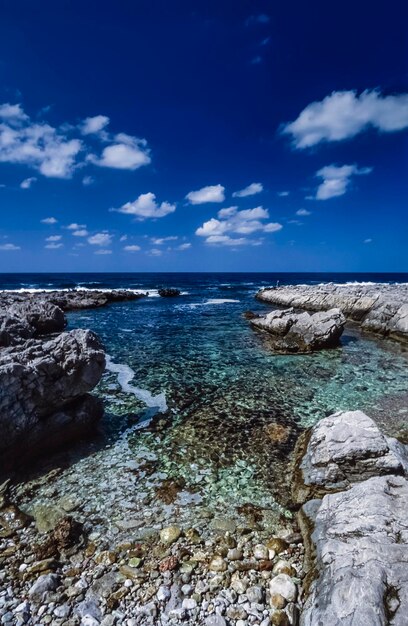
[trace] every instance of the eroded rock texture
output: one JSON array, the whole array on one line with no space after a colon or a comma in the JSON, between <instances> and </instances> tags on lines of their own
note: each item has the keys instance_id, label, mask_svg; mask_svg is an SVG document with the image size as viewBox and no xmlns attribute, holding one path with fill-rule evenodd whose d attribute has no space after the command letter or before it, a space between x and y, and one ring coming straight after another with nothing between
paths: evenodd
<instances>
[{"instance_id":1,"label":"eroded rock texture","mask_svg":"<svg viewBox=\"0 0 408 626\"><path fill-rule=\"evenodd\" d=\"M346 319L340 309L332 309L328 311L319 312L312 315L306 312L298 313L291 309L273 311L265 316L255 317L250 320L251 325L268 333L273 347L277 351L287 353L299 353L310 352L326 348L337 347Z\"/></svg>"},{"instance_id":2,"label":"eroded rock texture","mask_svg":"<svg viewBox=\"0 0 408 626\"><path fill-rule=\"evenodd\" d=\"M292 307L312 311L326 311L333 308L339 308L347 318L360 323L363 330L402 341L408 341L408 285L404 284L355 284L336 284L330 283L319 285L304 285L286 286L273 289L264 289L258 292L257 298L262 301L282 307Z\"/></svg>"},{"instance_id":3,"label":"eroded rock texture","mask_svg":"<svg viewBox=\"0 0 408 626\"><path fill-rule=\"evenodd\" d=\"M334 414L318 423L299 444L297 464L294 477L294 496L297 502L303 502L299 518L306 545L306 558L305 601L301 621L301 626L364 626L405 625L408 612L408 471L406 447L395 440L383 436L373 421L361 411Z\"/></svg>"}]
</instances>

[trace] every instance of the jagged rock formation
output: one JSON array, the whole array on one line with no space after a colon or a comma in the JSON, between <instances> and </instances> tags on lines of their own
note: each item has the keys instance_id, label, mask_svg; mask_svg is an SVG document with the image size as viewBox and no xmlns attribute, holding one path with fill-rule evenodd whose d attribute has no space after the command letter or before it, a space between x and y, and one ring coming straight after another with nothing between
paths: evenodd
<instances>
[{"instance_id":1,"label":"jagged rock formation","mask_svg":"<svg viewBox=\"0 0 408 626\"><path fill-rule=\"evenodd\" d=\"M101 414L100 403L86 394L99 382L105 366L104 350L97 336L90 331L77 329L67 333L63 333L47 341L30 340L21 345L3 349L0 353L0 453L3 465L7 465L7 459L12 459L16 452L21 453L33 449L47 439L52 443L53 437L60 437L65 425L67 431L83 430L86 425L91 423Z\"/></svg>"},{"instance_id":2,"label":"jagged rock formation","mask_svg":"<svg viewBox=\"0 0 408 626\"><path fill-rule=\"evenodd\" d=\"M29 302L17 302L0 311L0 346L6 346L15 345L31 338L62 331L66 324L64 313L58 306L49 302L39 302L34 300Z\"/></svg>"},{"instance_id":3,"label":"jagged rock formation","mask_svg":"<svg viewBox=\"0 0 408 626\"><path fill-rule=\"evenodd\" d=\"M158 292L161 297L175 297L180 295L180 290L173 288L160 288Z\"/></svg>"},{"instance_id":4,"label":"jagged rock formation","mask_svg":"<svg viewBox=\"0 0 408 626\"><path fill-rule=\"evenodd\" d=\"M294 476L294 500L300 504L299 520L305 542L306 552L304 591L306 596L300 626L316 626L323 623L332 626L404 626L408 612L408 522L406 512L408 508L408 464L407 448L395 440L384 436L372 420L361 411L336 413L322 420L299 440Z\"/></svg>"},{"instance_id":5,"label":"jagged rock formation","mask_svg":"<svg viewBox=\"0 0 408 626\"><path fill-rule=\"evenodd\" d=\"M287 353L298 353L309 352L337 346L345 325L345 318L340 309L332 309L326 312L319 312L312 315L306 312L298 313L291 309L273 311L267 315L250 319L251 325L269 334L273 348L277 351Z\"/></svg>"},{"instance_id":6,"label":"jagged rock formation","mask_svg":"<svg viewBox=\"0 0 408 626\"><path fill-rule=\"evenodd\" d=\"M283 287L272 289L264 289L258 292L257 298L262 301L282 307L292 307L312 311L324 311L334 308L339 308L346 317L361 324L363 330L402 341L408 341L408 284L375 284L361 285L328 283L320 285L299 285Z\"/></svg>"}]
</instances>

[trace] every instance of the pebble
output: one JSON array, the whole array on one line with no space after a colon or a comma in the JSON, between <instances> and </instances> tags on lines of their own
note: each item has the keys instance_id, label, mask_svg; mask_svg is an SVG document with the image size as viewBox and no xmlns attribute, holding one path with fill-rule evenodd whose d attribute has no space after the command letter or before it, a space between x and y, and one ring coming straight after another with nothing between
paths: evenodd
<instances>
[{"instance_id":1,"label":"pebble","mask_svg":"<svg viewBox=\"0 0 408 626\"><path fill-rule=\"evenodd\" d=\"M205 626L227 626L226 620L220 615L209 615L205 620Z\"/></svg>"},{"instance_id":2,"label":"pebble","mask_svg":"<svg viewBox=\"0 0 408 626\"><path fill-rule=\"evenodd\" d=\"M227 569L227 565L224 559L220 556L214 556L211 560L209 564L209 569L212 571L218 572L222 572L226 570Z\"/></svg>"},{"instance_id":3,"label":"pebble","mask_svg":"<svg viewBox=\"0 0 408 626\"><path fill-rule=\"evenodd\" d=\"M269 557L269 551L267 547L265 545L261 544L257 544L254 548L253 552L254 556L257 560L267 560Z\"/></svg>"},{"instance_id":4,"label":"pebble","mask_svg":"<svg viewBox=\"0 0 408 626\"><path fill-rule=\"evenodd\" d=\"M170 526L166 528L165 528L160 531L160 539L162 543L167 544L171 544L175 542L181 535L181 530L179 527L175 526Z\"/></svg>"},{"instance_id":5,"label":"pebble","mask_svg":"<svg viewBox=\"0 0 408 626\"><path fill-rule=\"evenodd\" d=\"M297 594L297 590L296 586L288 574L279 574L272 579L269 586L271 601L271 606L278 608L282 608L286 603L295 601ZM282 597L284 601L284 603L282 607Z\"/></svg>"},{"instance_id":6,"label":"pebble","mask_svg":"<svg viewBox=\"0 0 408 626\"><path fill-rule=\"evenodd\" d=\"M246 590L246 594L247 598L250 603L255 603L259 604L263 602L264 598L264 593L263 589L259 586L251 586Z\"/></svg>"}]
</instances>

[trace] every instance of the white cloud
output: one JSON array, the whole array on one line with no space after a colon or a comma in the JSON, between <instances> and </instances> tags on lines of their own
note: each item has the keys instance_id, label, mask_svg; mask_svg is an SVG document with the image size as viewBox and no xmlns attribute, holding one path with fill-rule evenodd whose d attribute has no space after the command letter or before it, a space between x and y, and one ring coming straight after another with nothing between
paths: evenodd
<instances>
[{"instance_id":1,"label":"white cloud","mask_svg":"<svg viewBox=\"0 0 408 626\"><path fill-rule=\"evenodd\" d=\"M62 237L61 235L52 235L48 237L47 236L46 241L50 242L54 242L59 241L63 238Z\"/></svg>"},{"instance_id":2,"label":"white cloud","mask_svg":"<svg viewBox=\"0 0 408 626\"><path fill-rule=\"evenodd\" d=\"M24 112L20 104L13 105L9 103L5 103L0 106L0 119L10 121L14 123L26 121L28 117Z\"/></svg>"},{"instance_id":3,"label":"white cloud","mask_svg":"<svg viewBox=\"0 0 408 626\"><path fill-rule=\"evenodd\" d=\"M142 166L150 163L151 159L146 140L133 137L124 133L118 133L113 139L113 143L103 149L102 154L99 158L94 155L89 156L89 160L93 163L101 167L107 167L116 169L135 170Z\"/></svg>"},{"instance_id":4,"label":"white cloud","mask_svg":"<svg viewBox=\"0 0 408 626\"><path fill-rule=\"evenodd\" d=\"M156 238L152 238L152 243L155 245L162 245L167 242L170 241L174 241L178 239L178 236L166 236L168 237Z\"/></svg>"},{"instance_id":5,"label":"white cloud","mask_svg":"<svg viewBox=\"0 0 408 626\"><path fill-rule=\"evenodd\" d=\"M177 248L178 250L183 251L188 249L192 247L192 244L190 243L182 243L184 244L180 244Z\"/></svg>"},{"instance_id":6,"label":"white cloud","mask_svg":"<svg viewBox=\"0 0 408 626\"><path fill-rule=\"evenodd\" d=\"M121 213L138 217L140 220L160 218L172 213L176 210L176 205L168 202L163 202L159 205L156 201L156 195L149 191L148 193L142 194L134 201L125 203L121 208L111 210Z\"/></svg>"},{"instance_id":7,"label":"white cloud","mask_svg":"<svg viewBox=\"0 0 408 626\"><path fill-rule=\"evenodd\" d=\"M128 238L129 237L125 234L126 235L122 235L119 240L121 242L123 242L127 240Z\"/></svg>"},{"instance_id":8,"label":"white cloud","mask_svg":"<svg viewBox=\"0 0 408 626\"><path fill-rule=\"evenodd\" d=\"M112 240L112 235L108 233L104 232L103 232L90 236L88 239L88 243L92 245L98 245L103 246L110 245L110 244Z\"/></svg>"},{"instance_id":9,"label":"white cloud","mask_svg":"<svg viewBox=\"0 0 408 626\"><path fill-rule=\"evenodd\" d=\"M0 125L0 162L26 165L37 170L46 177L65 178L70 178L76 166L76 159L83 146L81 141L77 139L71 139L61 131L45 123L35 123L24 113L19 105L8 105L0 105L2 121Z\"/></svg>"},{"instance_id":10,"label":"white cloud","mask_svg":"<svg viewBox=\"0 0 408 626\"><path fill-rule=\"evenodd\" d=\"M85 228L81 228L72 232L72 235L78 237L87 237L89 234L88 230Z\"/></svg>"},{"instance_id":11,"label":"white cloud","mask_svg":"<svg viewBox=\"0 0 408 626\"><path fill-rule=\"evenodd\" d=\"M88 162L98 166L119 169L134 170L151 162L150 151L145 140L123 133L112 135L105 130L110 118L102 115L86 118L78 127L68 123L55 127L42 121L38 122L31 120L19 104L0 104L0 162L25 165L39 171L43 176L66 179L71 178L76 169ZM101 155L89 154L86 158L82 156L89 152L89 147L84 143L91 137L105 143ZM83 185L90 185L93 181L92 176L83 176ZM47 112L43 108L42 113Z\"/></svg>"},{"instance_id":12,"label":"white cloud","mask_svg":"<svg viewBox=\"0 0 408 626\"><path fill-rule=\"evenodd\" d=\"M109 117L102 115L98 115L93 117L86 117L80 125L80 130L83 135L97 134L101 131L108 125L110 121Z\"/></svg>"},{"instance_id":13,"label":"white cloud","mask_svg":"<svg viewBox=\"0 0 408 626\"><path fill-rule=\"evenodd\" d=\"M204 223L196 231L196 235L206 238L206 243L225 245L234 245L234 242L239 242L235 245L244 245L244 243L254 243L253 240L248 240L244 238L236 239L231 238L230 234L248 235L258 231L269 233L276 232L282 229L282 224L272 222L266 223L263 220L269 219L269 212L261 206L251 209L238 211L236 207L231 207L227 209L223 209L218 212L218 219L212 218Z\"/></svg>"},{"instance_id":14,"label":"white cloud","mask_svg":"<svg viewBox=\"0 0 408 626\"><path fill-rule=\"evenodd\" d=\"M299 216L310 216L311 214L311 212L305 209L300 209L296 211L296 215Z\"/></svg>"},{"instance_id":15,"label":"white cloud","mask_svg":"<svg viewBox=\"0 0 408 626\"><path fill-rule=\"evenodd\" d=\"M206 244L213 245L225 246L230 247L234 247L246 245L252 245L254 246L261 245L262 241L249 239L243 237L239 238L232 238L227 235L212 235L206 239Z\"/></svg>"},{"instance_id":16,"label":"white cloud","mask_svg":"<svg viewBox=\"0 0 408 626\"><path fill-rule=\"evenodd\" d=\"M137 245L127 245L126 247L125 245L123 249L128 252L136 252L141 250L141 247Z\"/></svg>"},{"instance_id":17,"label":"white cloud","mask_svg":"<svg viewBox=\"0 0 408 626\"><path fill-rule=\"evenodd\" d=\"M58 243L52 242L45 245L45 248L50 249L58 249L62 247L63 247L63 245L62 243Z\"/></svg>"},{"instance_id":18,"label":"white cloud","mask_svg":"<svg viewBox=\"0 0 408 626\"><path fill-rule=\"evenodd\" d=\"M45 224L51 224L49 225L56 224L58 220L54 217L48 217L41 220L41 222Z\"/></svg>"},{"instance_id":19,"label":"white cloud","mask_svg":"<svg viewBox=\"0 0 408 626\"><path fill-rule=\"evenodd\" d=\"M225 187L219 184L217 185L212 185L204 187L199 190L190 192L186 195L186 199L192 204L200 204L214 202L214 203L223 202L225 199Z\"/></svg>"},{"instance_id":20,"label":"white cloud","mask_svg":"<svg viewBox=\"0 0 408 626\"><path fill-rule=\"evenodd\" d=\"M263 191L263 187L262 183L252 183L245 188L239 191L234 192L232 195L233 197L237 197L239 198L251 196L259 193Z\"/></svg>"},{"instance_id":21,"label":"white cloud","mask_svg":"<svg viewBox=\"0 0 408 626\"><path fill-rule=\"evenodd\" d=\"M373 240L370 238L368 238L364 240L364 243L367 244L372 243Z\"/></svg>"},{"instance_id":22,"label":"white cloud","mask_svg":"<svg viewBox=\"0 0 408 626\"><path fill-rule=\"evenodd\" d=\"M72 223L65 227L69 230L75 230L87 228L85 224Z\"/></svg>"},{"instance_id":23,"label":"white cloud","mask_svg":"<svg viewBox=\"0 0 408 626\"><path fill-rule=\"evenodd\" d=\"M29 189L33 183L37 181L37 178L35 177L31 177L24 179L20 184L20 188L25 189Z\"/></svg>"},{"instance_id":24,"label":"white cloud","mask_svg":"<svg viewBox=\"0 0 408 626\"><path fill-rule=\"evenodd\" d=\"M106 249L98 249L100 250L96 250L94 254L101 255L108 255L112 254L112 250Z\"/></svg>"},{"instance_id":25,"label":"white cloud","mask_svg":"<svg viewBox=\"0 0 408 626\"><path fill-rule=\"evenodd\" d=\"M18 246L12 243L6 243L4 244L0 244L0 250L3 251L14 251L22 249Z\"/></svg>"},{"instance_id":26,"label":"white cloud","mask_svg":"<svg viewBox=\"0 0 408 626\"><path fill-rule=\"evenodd\" d=\"M290 195L290 192L288 191L280 191L282 192L277 192L277 195L280 197L286 197Z\"/></svg>"},{"instance_id":27,"label":"white cloud","mask_svg":"<svg viewBox=\"0 0 408 626\"><path fill-rule=\"evenodd\" d=\"M292 136L293 146L299 149L307 148L323 142L339 141L351 138L371 127L381 132L395 132L408 128L408 94L403 94L384 96L377 90L367 90L358 95L355 90L334 92L322 100L309 104L300 114L296 120L284 126L283 133Z\"/></svg>"},{"instance_id":28,"label":"white cloud","mask_svg":"<svg viewBox=\"0 0 408 626\"><path fill-rule=\"evenodd\" d=\"M355 165L349 165L337 166L333 164L322 168L315 175L322 180L317 189L316 194L313 198L317 200L326 200L335 197L341 196L345 194L351 182L352 175L364 175L369 174L372 170L372 168L359 168Z\"/></svg>"},{"instance_id":29,"label":"white cloud","mask_svg":"<svg viewBox=\"0 0 408 626\"><path fill-rule=\"evenodd\" d=\"M161 256L163 253L162 249L154 248L150 250L149 249L148 253L153 256Z\"/></svg>"},{"instance_id":30,"label":"white cloud","mask_svg":"<svg viewBox=\"0 0 408 626\"><path fill-rule=\"evenodd\" d=\"M82 182L83 185L86 186L92 185L94 183L94 179L92 176L88 175L87 175L83 177Z\"/></svg>"}]
</instances>

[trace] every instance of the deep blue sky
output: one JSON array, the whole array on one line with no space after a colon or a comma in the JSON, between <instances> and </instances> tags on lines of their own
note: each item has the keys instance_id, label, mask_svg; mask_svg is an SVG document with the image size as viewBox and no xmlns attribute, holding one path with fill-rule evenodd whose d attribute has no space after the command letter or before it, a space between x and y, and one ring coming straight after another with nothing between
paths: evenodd
<instances>
[{"instance_id":1,"label":"deep blue sky","mask_svg":"<svg viewBox=\"0 0 408 626\"><path fill-rule=\"evenodd\" d=\"M404 1L283 2L230 0L66 1L0 1L0 271L223 271L408 271L408 176L408 93L407 40L408 4ZM253 195L233 198L233 194L256 182ZM215 187L192 197L187 195L208 186ZM219 210L236 207L218 216Z\"/></svg>"}]
</instances>

